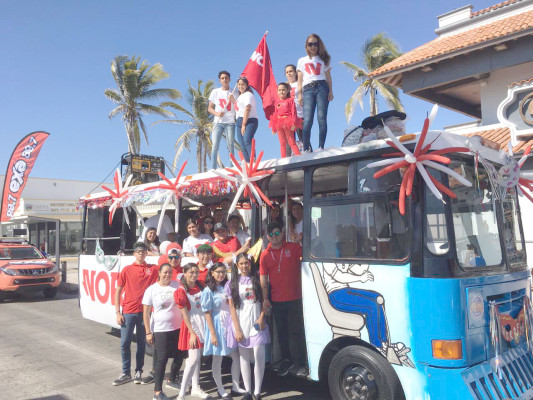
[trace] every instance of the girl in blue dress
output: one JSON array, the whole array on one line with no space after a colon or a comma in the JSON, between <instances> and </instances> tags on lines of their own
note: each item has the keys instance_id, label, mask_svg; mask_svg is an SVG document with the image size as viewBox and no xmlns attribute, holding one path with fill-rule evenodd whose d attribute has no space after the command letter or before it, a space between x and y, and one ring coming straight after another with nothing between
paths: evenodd
<instances>
[{"instance_id":1,"label":"girl in blue dress","mask_svg":"<svg viewBox=\"0 0 533 400\"><path fill-rule=\"evenodd\" d=\"M229 300L224 288L227 281L226 270L225 264L219 262L213 264L206 276L206 288L202 291L201 302L202 310L205 314L205 325L204 356L212 355L212 374L218 390L220 399L231 399L230 395L225 392L222 382L221 370L222 356L231 356L232 360L231 375L232 373L232 393L239 394L245 391L239 388L240 370L240 364L237 350L233 348L228 347L227 343L226 326L231 319L229 309Z\"/></svg>"}]
</instances>

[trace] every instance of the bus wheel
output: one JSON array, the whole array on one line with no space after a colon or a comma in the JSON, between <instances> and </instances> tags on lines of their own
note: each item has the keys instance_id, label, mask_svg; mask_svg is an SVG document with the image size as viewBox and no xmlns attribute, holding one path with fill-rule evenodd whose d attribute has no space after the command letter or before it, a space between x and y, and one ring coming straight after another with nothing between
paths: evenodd
<instances>
[{"instance_id":1,"label":"bus wheel","mask_svg":"<svg viewBox=\"0 0 533 400\"><path fill-rule=\"evenodd\" d=\"M388 361L378 353L372 350L362 346L353 345L344 348L336 354L331 363L328 374L328 381L331 395L333 399L352 400L372 400L405 399L398 377Z\"/></svg>"}]
</instances>

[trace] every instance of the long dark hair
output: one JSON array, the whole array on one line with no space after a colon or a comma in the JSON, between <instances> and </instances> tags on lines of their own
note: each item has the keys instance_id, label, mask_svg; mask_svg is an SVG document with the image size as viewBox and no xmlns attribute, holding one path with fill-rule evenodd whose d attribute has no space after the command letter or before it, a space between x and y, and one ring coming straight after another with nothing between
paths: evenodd
<instances>
[{"instance_id":1,"label":"long dark hair","mask_svg":"<svg viewBox=\"0 0 533 400\"><path fill-rule=\"evenodd\" d=\"M247 90L246 88L245 92L247 91L253 94L253 92L249 84L249 82L247 78L245 77L239 77L237 81L237 84L239 81L243 81L247 86Z\"/></svg>"},{"instance_id":2,"label":"long dark hair","mask_svg":"<svg viewBox=\"0 0 533 400\"><path fill-rule=\"evenodd\" d=\"M156 233L156 237L153 243L159 247L160 246L160 242L158 237L157 234L157 229L153 227L151 227L147 229L144 240L145 244L148 245L149 243L147 237L149 232L151 231L155 231Z\"/></svg>"},{"instance_id":3,"label":"long dark hair","mask_svg":"<svg viewBox=\"0 0 533 400\"><path fill-rule=\"evenodd\" d=\"M325 66L329 66L331 59L331 57L327 51L325 46L322 40L318 34L312 33L307 38L305 44L305 50L308 56L311 57L308 51L308 47L307 44L310 38L315 38L318 42L318 55L324 62Z\"/></svg>"},{"instance_id":4,"label":"long dark hair","mask_svg":"<svg viewBox=\"0 0 533 400\"><path fill-rule=\"evenodd\" d=\"M241 302L239 291L239 284L240 272L236 265L240 259L244 258L248 259L248 255L242 253L237 256L235 261L232 266L231 273L231 281L230 285L231 291L231 295L235 308L240 308ZM260 280L257 267L250 259L251 264L250 275L256 300L262 305L263 301L263 296L262 289L260 284Z\"/></svg>"},{"instance_id":5,"label":"long dark hair","mask_svg":"<svg viewBox=\"0 0 533 400\"><path fill-rule=\"evenodd\" d=\"M206 287L208 287L213 292L217 291L217 287L219 284L214 278L211 272L221 267L225 268L226 270L226 266L225 264L220 262L215 262L211 267L206 277L205 284L206 282ZM226 282L228 281L227 276L226 276L224 280L220 283L221 286L225 286Z\"/></svg>"},{"instance_id":6,"label":"long dark hair","mask_svg":"<svg viewBox=\"0 0 533 400\"><path fill-rule=\"evenodd\" d=\"M183 268L183 276L182 276L180 281L186 292L189 292L190 288L187 283L187 281L185 277L185 273L189 270L194 267L198 268L198 265L194 263L187 263ZM201 290L205 287L204 286L199 280L196 280L195 285L199 287Z\"/></svg>"}]
</instances>

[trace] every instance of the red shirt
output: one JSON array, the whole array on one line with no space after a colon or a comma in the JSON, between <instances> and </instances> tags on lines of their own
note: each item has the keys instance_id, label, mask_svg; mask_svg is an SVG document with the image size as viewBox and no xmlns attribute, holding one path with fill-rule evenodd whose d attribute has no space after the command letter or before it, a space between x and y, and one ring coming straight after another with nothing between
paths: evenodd
<instances>
[{"instance_id":1,"label":"red shirt","mask_svg":"<svg viewBox=\"0 0 533 400\"><path fill-rule=\"evenodd\" d=\"M199 270L199 274L197 280L201 282L201 283L205 285L205 281L208 273L209 272L209 268L206 267L203 271L200 268Z\"/></svg>"},{"instance_id":2,"label":"red shirt","mask_svg":"<svg viewBox=\"0 0 533 400\"><path fill-rule=\"evenodd\" d=\"M183 268L180 266L177 267L172 269L172 280L177 280L179 274L183 273Z\"/></svg>"},{"instance_id":3,"label":"red shirt","mask_svg":"<svg viewBox=\"0 0 533 400\"><path fill-rule=\"evenodd\" d=\"M143 311L142 300L145 290L151 285L157 281L159 266L144 263L141 265L135 263L125 267L120 273L118 278L117 285L124 288L123 292L124 296L122 301L123 313L137 313Z\"/></svg>"},{"instance_id":4,"label":"red shirt","mask_svg":"<svg viewBox=\"0 0 533 400\"><path fill-rule=\"evenodd\" d=\"M191 309L191 305L186 292L185 288L181 285L174 293L174 297L175 301L179 308L183 308L187 307L188 311L189 310ZM191 296L198 293L202 290L196 285L194 287L189 289L188 292ZM194 305L198 307L200 305Z\"/></svg>"},{"instance_id":5,"label":"red shirt","mask_svg":"<svg viewBox=\"0 0 533 400\"><path fill-rule=\"evenodd\" d=\"M214 241L211 245L215 247L220 251L223 253L233 253L237 251L241 248L241 245L239 241L236 237L232 236L228 236L228 239L226 243L221 243L218 239ZM217 262L222 260L222 258L217 258L219 259L214 259L213 262Z\"/></svg>"},{"instance_id":6,"label":"red shirt","mask_svg":"<svg viewBox=\"0 0 533 400\"><path fill-rule=\"evenodd\" d=\"M271 286L271 295L272 301L281 302L297 300L302 298L301 271L300 259L302 255L302 248L298 243L284 242L281 249L272 249L270 243L262 253L260 259L260 275L264 276L267 275Z\"/></svg>"},{"instance_id":7,"label":"red shirt","mask_svg":"<svg viewBox=\"0 0 533 400\"><path fill-rule=\"evenodd\" d=\"M281 117L291 117L294 121L296 118L296 108L294 100L291 96L287 98L282 100L280 98L279 100L276 104L275 110L274 112L276 116Z\"/></svg>"}]
</instances>

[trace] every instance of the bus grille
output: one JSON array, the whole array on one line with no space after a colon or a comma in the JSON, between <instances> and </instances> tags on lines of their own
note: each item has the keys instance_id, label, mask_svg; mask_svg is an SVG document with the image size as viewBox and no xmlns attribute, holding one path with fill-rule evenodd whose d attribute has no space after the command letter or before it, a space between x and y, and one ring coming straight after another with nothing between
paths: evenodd
<instances>
[{"instance_id":1,"label":"bus grille","mask_svg":"<svg viewBox=\"0 0 533 400\"><path fill-rule=\"evenodd\" d=\"M495 361L494 359L466 370L462 374L463 378L474 399L479 400L533 399L533 355L527 349L526 344L503 353L500 357L499 362L501 366L501 372L496 373L492 366Z\"/></svg>"}]
</instances>

